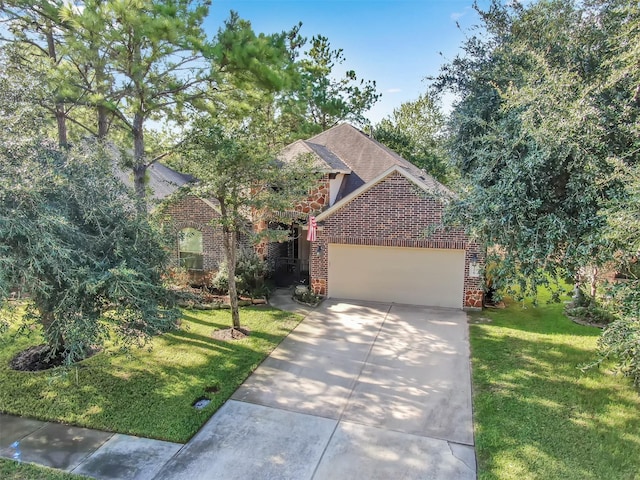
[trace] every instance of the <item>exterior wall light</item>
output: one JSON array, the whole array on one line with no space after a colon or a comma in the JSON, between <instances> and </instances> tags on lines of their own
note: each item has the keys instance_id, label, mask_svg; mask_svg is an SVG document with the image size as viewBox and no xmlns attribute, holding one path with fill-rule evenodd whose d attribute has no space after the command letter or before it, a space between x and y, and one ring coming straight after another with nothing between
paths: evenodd
<instances>
[{"instance_id":1,"label":"exterior wall light","mask_svg":"<svg viewBox=\"0 0 640 480\"><path fill-rule=\"evenodd\" d=\"M470 262L469 267L469 277L472 278L476 278L480 276L480 269L478 263L478 254L476 253L472 253L469 258Z\"/></svg>"}]
</instances>

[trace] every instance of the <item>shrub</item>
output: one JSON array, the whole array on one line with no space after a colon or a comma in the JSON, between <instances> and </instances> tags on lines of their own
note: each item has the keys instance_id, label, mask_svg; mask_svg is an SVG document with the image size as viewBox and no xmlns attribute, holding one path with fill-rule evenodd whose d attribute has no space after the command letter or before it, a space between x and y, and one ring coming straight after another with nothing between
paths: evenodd
<instances>
[{"instance_id":1,"label":"shrub","mask_svg":"<svg viewBox=\"0 0 640 480\"><path fill-rule=\"evenodd\" d=\"M252 296L262 296L266 295L264 279L267 272L267 264L251 249L244 249L239 252L237 260L236 273L235 279L238 291L240 293ZM228 275L229 275L227 262L223 261L220 265L216 276L211 280L210 285L221 293L228 293Z\"/></svg>"},{"instance_id":2,"label":"shrub","mask_svg":"<svg viewBox=\"0 0 640 480\"><path fill-rule=\"evenodd\" d=\"M297 300L306 304L313 305L318 304L322 297L316 294L307 287L304 287L294 290L293 297Z\"/></svg>"},{"instance_id":3,"label":"shrub","mask_svg":"<svg viewBox=\"0 0 640 480\"><path fill-rule=\"evenodd\" d=\"M640 388L640 280L629 280L612 285L608 293L611 299L610 305L619 318L611 323L604 331L599 343L601 359L611 358L617 361L619 371L632 379L635 385Z\"/></svg>"},{"instance_id":4,"label":"shrub","mask_svg":"<svg viewBox=\"0 0 640 480\"><path fill-rule=\"evenodd\" d=\"M599 347L602 358L612 358L617 361L619 371L633 380L635 386L640 388L640 320L636 318L623 317L610 324L604 331L602 336L599 340Z\"/></svg>"},{"instance_id":5,"label":"shrub","mask_svg":"<svg viewBox=\"0 0 640 480\"><path fill-rule=\"evenodd\" d=\"M610 311L593 303L586 306L582 306L572 307L571 304L567 305L566 312L569 316L591 323L602 325L610 324L616 320L616 316Z\"/></svg>"}]
</instances>

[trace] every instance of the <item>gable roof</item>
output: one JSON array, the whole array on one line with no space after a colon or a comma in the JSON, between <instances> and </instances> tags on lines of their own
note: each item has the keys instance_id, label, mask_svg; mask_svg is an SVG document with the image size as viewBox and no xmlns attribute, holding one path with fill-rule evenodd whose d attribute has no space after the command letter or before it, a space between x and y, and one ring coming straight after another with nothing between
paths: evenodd
<instances>
[{"instance_id":1,"label":"gable roof","mask_svg":"<svg viewBox=\"0 0 640 480\"><path fill-rule=\"evenodd\" d=\"M338 201L326 210L316 216L317 221L323 221L357 197L368 191L394 173L398 173L414 184L419 188L428 193L439 195L446 198L450 198L452 194L446 187L435 189L428 185L421 179L415 176L406 169L398 165L393 165L388 169L350 193Z\"/></svg>"},{"instance_id":2,"label":"gable roof","mask_svg":"<svg viewBox=\"0 0 640 480\"><path fill-rule=\"evenodd\" d=\"M438 182L432 177L387 147L383 145L349 124L344 123L336 126L309 139L305 143L330 151L344 163L351 170L351 174L346 177L339 198L343 198L377 177L391 168L396 167L410 174L431 191L448 192L448 189Z\"/></svg>"},{"instance_id":3,"label":"gable roof","mask_svg":"<svg viewBox=\"0 0 640 480\"><path fill-rule=\"evenodd\" d=\"M178 190L182 186L195 180L192 176L178 172L165 165L158 162L155 162L148 166L146 171L147 179L146 186L151 192L151 197L155 200L164 200ZM114 170L114 175L129 188L133 188L133 181L131 171L115 165Z\"/></svg>"},{"instance_id":4,"label":"gable roof","mask_svg":"<svg viewBox=\"0 0 640 480\"><path fill-rule=\"evenodd\" d=\"M328 173L351 173L351 170L342 160L326 147L303 140L297 140L283 149L278 156L279 159L286 162L292 161L301 155L311 155L313 166L321 172Z\"/></svg>"},{"instance_id":5,"label":"gable roof","mask_svg":"<svg viewBox=\"0 0 640 480\"><path fill-rule=\"evenodd\" d=\"M185 184L194 182L196 180L190 175L184 174L172 169L165 165L158 162L153 162L147 169L148 176L149 180L147 185L151 190L154 199L163 200L172 194Z\"/></svg>"}]
</instances>

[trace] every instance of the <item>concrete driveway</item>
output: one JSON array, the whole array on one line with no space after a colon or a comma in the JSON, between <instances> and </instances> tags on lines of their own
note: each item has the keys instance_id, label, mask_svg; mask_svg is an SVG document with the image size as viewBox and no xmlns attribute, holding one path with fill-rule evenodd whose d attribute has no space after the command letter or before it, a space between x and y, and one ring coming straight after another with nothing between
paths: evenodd
<instances>
[{"instance_id":1,"label":"concrete driveway","mask_svg":"<svg viewBox=\"0 0 640 480\"><path fill-rule=\"evenodd\" d=\"M328 300L307 316L188 444L165 466L157 479L390 479L475 479L467 318L463 311L400 305L357 303Z\"/></svg>"}]
</instances>

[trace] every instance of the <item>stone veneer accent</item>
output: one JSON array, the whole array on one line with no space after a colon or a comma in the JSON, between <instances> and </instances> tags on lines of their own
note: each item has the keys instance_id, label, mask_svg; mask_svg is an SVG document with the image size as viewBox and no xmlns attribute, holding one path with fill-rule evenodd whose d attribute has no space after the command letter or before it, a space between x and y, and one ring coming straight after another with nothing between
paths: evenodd
<instances>
[{"instance_id":1,"label":"stone veneer accent","mask_svg":"<svg viewBox=\"0 0 640 480\"><path fill-rule=\"evenodd\" d=\"M442 202L421 190L401 174L394 172L367 191L352 200L327 218L318 232L318 239L311 247L312 254L310 264L312 289L318 294L326 295L328 290L328 243L381 246L448 249L462 249L466 251L464 289L462 301L465 308L481 308L483 296L482 279L469 277L470 257L475 254L481 266L484 258L478 244L469 240L462 229L439 229L428 235L424 232L431 226L439 225L442 217ZM321 254L316 253L320 245Z\"/></svg>"},{"instance_id":2,"label":"stone veneer accent","mask_svg":"<svg viewBox=\"0 0 640 480\"><path fill-rule=\"evenodd\" d=\"M329 205L330 199L330 184L329 175L325 173L319 181L318 186L310 191L307 199L297 205L294 210L306 215L314 213L316 214Z\"/></svg>"}]
</instances>

